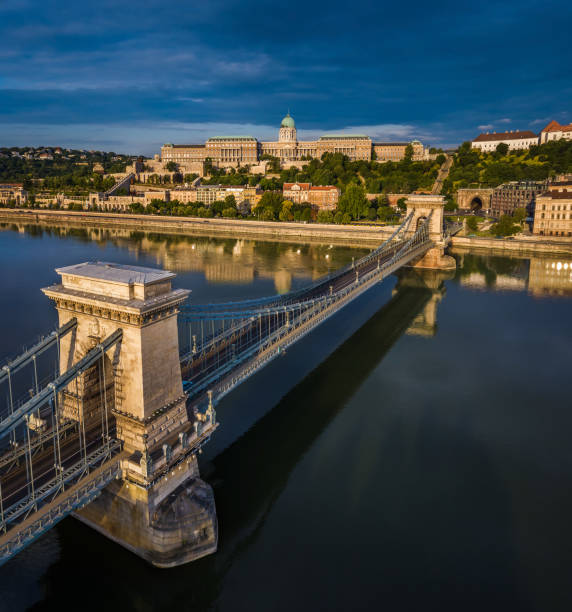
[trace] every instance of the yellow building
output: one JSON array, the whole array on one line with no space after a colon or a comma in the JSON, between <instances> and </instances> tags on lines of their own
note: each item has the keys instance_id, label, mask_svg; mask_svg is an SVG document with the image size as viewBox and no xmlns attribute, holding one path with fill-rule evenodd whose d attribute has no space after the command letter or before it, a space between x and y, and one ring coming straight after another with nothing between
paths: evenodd
<instances>
[{"instance_id":1,"label":"yellow building","mask_svg":"<svg viewBox=\"0 0 572 612\"><path fill-rule=\"evenodd\" d=\"M172 161L180 165L182 169L189 167L191 163L203 162L209 159L215 164L222 167L232 167L256 164L264 155L278 158L282 164L303 161L309 159L319 159L326 153L341 153L353 161L361 160L370 161L374 150L379 161L393 160L398 161L404 158L407 145L412 144L414 151L413 160L426 159L426 150L418 140L407 143L385 143L373 144L369 136L361 134L335 134L325 135L314 141L298 141L295 121L288 113L282 120L277 141L259 141L252 136L215 137L209 138L204 145L181 145L165 144L161 149L161 162L166 163Z\"/></svg>"},{"instance_id":2,"label":"yellow building","mask_svg":"<svg viewBox=\"0 0 572 612\"><path fill-rule=\"evenodd\" d=\"M538 235L549 236L572 237L572 184L568 189L561 187L560 190L550 190L536 197L536 203L533 233Z\"/></svg>"},{"instance_id":3,"label":"yellow building","mask_svg":"<svg viewBox=\"0 0 572 612\"><path fill-rule=\"evenodd\" d=\"M375 158L377 162L394 161L394 162L403 160L405 157L407 146L411 145L413 150L412 161L420 161L428 159L428 152L421 142L417 140L410 142L399 142L373 143L373 150L375 154Z\"/></svg>"}]
</instances>

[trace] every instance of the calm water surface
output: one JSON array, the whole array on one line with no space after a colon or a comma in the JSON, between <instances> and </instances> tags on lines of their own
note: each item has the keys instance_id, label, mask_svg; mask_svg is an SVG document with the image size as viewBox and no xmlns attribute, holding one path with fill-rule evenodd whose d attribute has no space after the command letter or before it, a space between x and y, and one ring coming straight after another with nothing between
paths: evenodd
<instances>
[{"instance_id":1,"label":"calm water surface","mask_svg":"<svg viewBox=\"0 0 572 612\"><path fill-rule=\"evenodd\" d=\"M174 570L156 570L70 517L0 569L0 610L221 610L479 610L490 609L544 611L572 609L572 410L572 258L515 259L459 254L457 274L407 272L391 278L349 306L227 397L217 410L221 426L203 456L201 473L214 487L220 526L219 552L213 556ZM8 357L56 324L55 310L38 289L58 280L53 268L95 259L169 268L177 273L176 285L192 289L194 303L259 296L299 287L367 252L347 247L161 235L137 232L6 225L0 227L0 359Z\"/></svg>"}]
</instances>

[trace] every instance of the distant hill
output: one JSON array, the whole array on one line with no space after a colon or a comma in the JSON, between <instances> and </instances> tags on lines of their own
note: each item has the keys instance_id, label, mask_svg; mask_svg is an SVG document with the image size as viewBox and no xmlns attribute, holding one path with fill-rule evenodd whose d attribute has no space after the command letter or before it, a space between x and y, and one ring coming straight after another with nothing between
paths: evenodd
<instances>
[{"instance_id":1,"label":"distant hill","mask_svg":"<svg viewBox=\"0 0 572 612\"><path fill-rule=\"evenodd\" d=\"M58 177L66 180L63 184L72 186L76 184L76 179L93 175L94 169L107 173L124 172L126 167L132 161L131 157L110 152L77 150L58 147L15 147L11 148L0 148L0 182L19 182L31 187L33 179L43 179L51 177Z\"/></svg>"}]
</instances>

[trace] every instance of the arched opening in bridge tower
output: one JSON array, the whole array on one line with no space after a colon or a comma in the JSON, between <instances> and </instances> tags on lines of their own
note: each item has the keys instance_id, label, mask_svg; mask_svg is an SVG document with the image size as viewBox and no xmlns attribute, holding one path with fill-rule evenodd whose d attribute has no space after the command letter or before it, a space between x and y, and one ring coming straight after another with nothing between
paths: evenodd
<instances>
[{"instance_id":1,"label":"arched opening in bridge tower","mask_svg":"<svg viewBox=\"0 0 572 612\"><path fill-rule=\"evenodd\" d=\"M116 401L116 389L114 369L109 355L105 354L97 362L69 384L66 390L62 392L62 414L64 418L80 423L83 422L86 430L92 434L94 439L115 428L115 419L112 414Z\"/></svg>"},{"instance_id":2,"label":"arched opening in bridge tower","mask_svg":"<svg viewBox=\"0 0 572 612\"><path fill-rule=\"evenodd\" d=\"M416 230L420 228L423 223L427 220L427 217L423 216L417 219Z\"/></svg>"},{"instance_id":3,"label":"arched opening in bridge tower","mask_svg":"<svg viewBox=\"0 0 572 612\"><path fill-rule=\"evenodd\" d=\"M472 211L478 211L482 209L483 205L482 201L480 197L474 197L471 202L470 207Z\"/></svg>"}]
</instances>

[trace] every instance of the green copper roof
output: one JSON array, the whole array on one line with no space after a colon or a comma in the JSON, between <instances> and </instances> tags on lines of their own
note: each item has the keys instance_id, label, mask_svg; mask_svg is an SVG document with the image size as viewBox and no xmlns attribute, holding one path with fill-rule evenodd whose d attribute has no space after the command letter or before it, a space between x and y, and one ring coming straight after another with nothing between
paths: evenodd
<instances>
[{"instance_id":1,"label":"green copper roof","mask_svg":"<svg viewBox=\"0 0 572 612\"><path fill-rule=\"evenodd\" d=\"M286 116L282 119L281 126L281 127L294 128L295 128L295 124L294 119L290 116L289 111Z\"/></svg>"}]
</instances>

